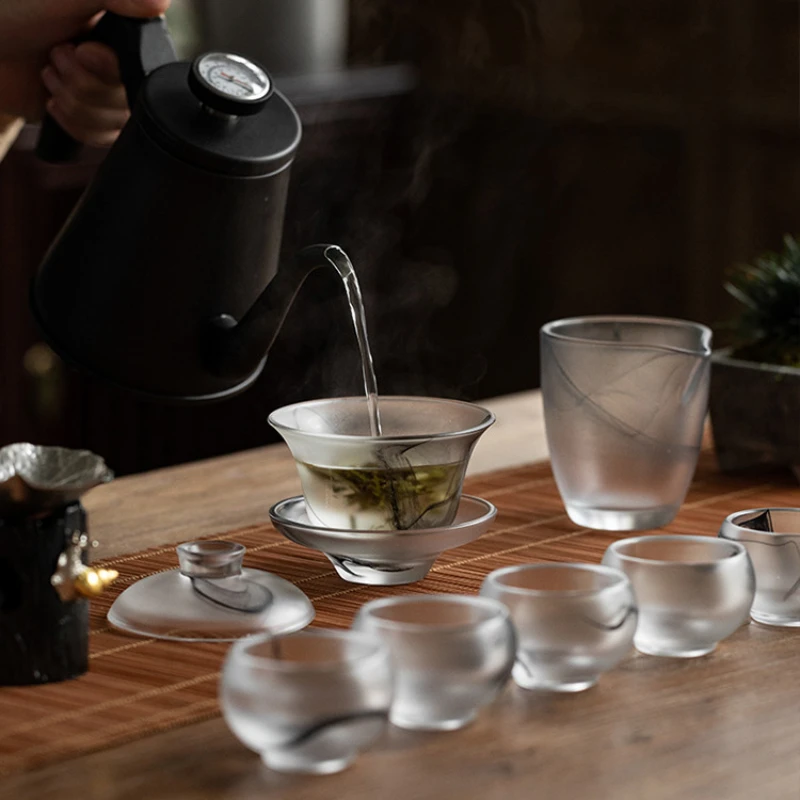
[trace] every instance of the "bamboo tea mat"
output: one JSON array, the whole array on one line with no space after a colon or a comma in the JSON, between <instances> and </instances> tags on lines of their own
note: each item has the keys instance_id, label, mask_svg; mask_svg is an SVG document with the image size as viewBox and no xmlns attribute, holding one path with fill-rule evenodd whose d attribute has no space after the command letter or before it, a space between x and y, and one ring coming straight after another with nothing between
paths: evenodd
<instances>
[{"instance_id":1,"label":"bamboo tea mat","mask_svg":"<svg viewBox=\"0 0 800 800\"><path fill-rule=\"evenodd\" d=\"M109 560L102 563L119 571L121 578L102 598L92 602L90 672L74 681L44 686L0 689L0 776L122 744L141 737L219 715L216 697L219 672L228 644L169 642L139 638L110 629L104 615L119 592L140 578L178 566L173 546ZM498 507L498 517L492 529L479 540L442 555L424 582L400 587L366 587L341 581L323 555L286 541L267 523L214 536L239 542L248 548L244 565L273 572L301 587L313 602L317 615L313 625L347 628L360 605L371 598L394 593L476 593L486 573L501 566L534 561L574 561L599 562L607 545L621 535L592 531L574 525L566 515L547 462L476 477L467 482L466 491L488 499ZM676 520L665 530L677 533L716 535L723 518L734 511L761 506L800 506L800 490L788 475L759 480L718 475L711 452L703 453L690 493Z\"/></svg>"}]
</instances>

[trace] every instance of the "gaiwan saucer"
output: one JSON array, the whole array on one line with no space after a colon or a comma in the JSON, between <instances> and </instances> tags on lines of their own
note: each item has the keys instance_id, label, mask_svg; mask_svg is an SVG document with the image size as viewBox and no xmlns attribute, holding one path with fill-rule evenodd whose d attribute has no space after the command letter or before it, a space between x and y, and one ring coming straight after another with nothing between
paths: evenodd
<instances>
[{"instance_id":1,"label":"gaiwan saucer","mask_svg":"<svg viewBox=\"0 0 800 800\"><path fill-rule=\"evenodd\" d=\"M389 530L362 531L331 528L316 525L309 519L304 496L297 496L280 501L270 509L270 517L274 527L290 540L298 544L321 552L328 557L340 577L349 582L374 585L396 585L412 583L423 579L441 553L473 541L485 533L496 517L497 509L489 502L477 497L462 495L454 523L445 527L405 531Z\"/></svg>"}]
</instances>

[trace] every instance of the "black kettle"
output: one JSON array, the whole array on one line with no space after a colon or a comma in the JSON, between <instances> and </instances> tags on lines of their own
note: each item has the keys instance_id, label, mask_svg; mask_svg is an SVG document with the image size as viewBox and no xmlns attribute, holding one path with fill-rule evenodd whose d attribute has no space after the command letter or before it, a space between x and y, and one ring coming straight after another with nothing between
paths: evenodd
<instances>
[{"instance_id":1,"label":"black kettle","mask_svg":"<svg viewBox=\"0 0 800 800\"><path fill-rule=\"evenodd\" d=\"M264 68L240 55L208 53L190 63L177 61L164 19L141 21L106 13L91 35L116 50L133 115L44 259L32 286L32 310L49 344L65 361L126 389L151 397L181 402L218 400L239 393L256 380L293 298L309 271L326 263L326 245L314 245L277 269L290 168L301 137L301 124L295 109L275 87ZM49 118L43 126L38 152L46 160L62 160L69 139Z\"/></svg>"}]
</instances>

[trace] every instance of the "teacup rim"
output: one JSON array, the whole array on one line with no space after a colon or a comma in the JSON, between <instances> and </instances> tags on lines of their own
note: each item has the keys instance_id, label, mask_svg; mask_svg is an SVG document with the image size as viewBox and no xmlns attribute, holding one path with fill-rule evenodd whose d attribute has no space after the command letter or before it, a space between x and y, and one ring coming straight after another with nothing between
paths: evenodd
<instances>
[{"instance_id":1,"label":"teacup rim","mask_svg":"<svg viewBox=\"0 0 800 800\"><path fill-rule=\"evenodd\" d=\"M637 536L619 539L613 542L607 547L606 552L612 552L619 558L627 562L665 566L692 567L705 567L717 565L737 557L747 556L746 548L739 542L717 536L708 536L685 534L657 534ZM733 547L734 552L726 556L697 561L684 561L649 558L631 555L619 552L619 546L645 541L656 541L692 542L706 544L711 544L723 542Z\"/></svg>"},{"instance_id":2,"label":"teacup rim","mask_svg":"<svg viewBox=\"0 0 800 800\"><path fill-rule=\"evenodd\" d=\"M787 506L785 507L770 507L772 506L740 510L732 513L727 516L723 522L722 530L725 525L730 525L738 530L753 534L762 535L768 537L781 537L796 538L800 539L800 529L796 532L774 531L764 531L746 527L736 522L736 520L744 515L751 514L757 516L762 513L767 512L792 512L800 514L800 508ZM727 537L721 536L719 538L724 538L729 541L736 541L727 539Z\"/></svg>"},{"instance_id":3,"label":"teacup rim","mask_svg":"<svg viewBox=\"0 0 800 800\"><path fill-rule=\"evenodd\" d=\"M252 668L281 672L334 672L377 659L381 660L388 657L388 651L383 643L366 633L352 628L338 629L306 627L300 630L277 635L268 633L250 635L242 637L233 643L225 660L243 662ZM369 645L369 651L359 656L337 660L328 660L316 662L306 662L265 657L249 652L250 648L261 645L271 640L279 640L291 637L305 637L307 636L345 640L349 638L359 639L363 645Z\"/></svg>"},{"instance_id":4,"label":"teacup rim","mask_svg":"<svg viewBox=\"0 0 800 800\"><path fill-rule=\"evenodd\" d=\"M483 581L483 585L490 583L505 592L522 596L551 597L595 597L606 592L618 589L621 586L630 585L630 579L622 570L608 565L578 562L538 562L534 563L511 565L496 569L487 574ZM584 589L538 589L507 585L498 582L498 578L512 573L530 570L534 571L542 568L569 569L576 569L587 572L593 572L616 578L615 582L603 587Z\"/></svg>"},{"instance_id":5,"label":"teacup rim","mask_svg":"<svg viewBox=\"0 0 800 800\"><path fill-rule=\"evenodd\" d=\"M372 617L384 628L413 633L426 633L435 635L460 633L479 630L485 626L501 621L510 622L511 618L510 611L502 601L479 594L474 595L438 593L393 595L369 600L360 607L354 619L354 624L359 617L366 617L374 610L382 607L403 604L411 605L424 602L450 602L456 604L487 607L492 607L496 613L483 619L470 623L449 623L438 625L432 625L421 622L406 622Z\"/></svg>"},{"instance_id":6,"label":"teacup rim","mask_svg":"<svg viewBox=\"0 0 800 800\"><path fill-rule=\"evenodd\" d=\"M298 408L340 401L367 401L366 396L349 395L340 397L320 398L292 403L273 410L267 417L267 423L279 432L285 432L331 441L347 441L393 443L408 442L419 443L433 440L437 441L480 434L489 428L496 420L495 413L480 404L469 401L423 395L380 395L377 401L405 401L416 402L423 401L436 404L467 407L484 412L484 418L480 423L460 430L438 433L422 434L374 436L311 431L285 425L275 420L276 414Z\"/></svg>"}]
</instances>

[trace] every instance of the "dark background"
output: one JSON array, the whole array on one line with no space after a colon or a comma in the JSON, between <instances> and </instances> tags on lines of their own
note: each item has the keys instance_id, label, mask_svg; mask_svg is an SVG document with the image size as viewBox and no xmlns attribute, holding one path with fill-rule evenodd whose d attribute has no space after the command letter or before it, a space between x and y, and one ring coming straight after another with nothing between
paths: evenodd
<instances>
[{"instance_id":1,"label":"dark background","mask_svg":"<svg viewBox=\"0 0 800 800\"><path fill-rule=\"evenodd\" d=\"M260 24L273 36L292 0L225 0L225 28L207 9L223 0L184 0L170 21L185 54L247 40L300 111L306 133L295 165L283 243L286 254L315 241L336 241L353 257L363 285L380 389L384 393L433 394L474 400L538 386L538 327L550 318L591 313L627 313L685 317L717 326L733 310L722 284L731 264L780 246L782 234L798 231L800 170L797 0L349 0L307 0L308 15L344 9L348 33L337 59L287 59L286 52L303 55L304 32L295 27L281 34L282 54L258 34ZM0 445L21 440L92 449L120 475L257 446L277 440L265 420L271 409L299 399L360 392L357 354L344 296L334 274L315 273L300 294L256 386L240 397L212 407L176 408L143 403L68 370L44 347L27 310L27 290L39 261L104 154L91 151L74 167L45 167L32 156L37 131L30 128L0 167Z\"/></svg>"}]
</instances>

